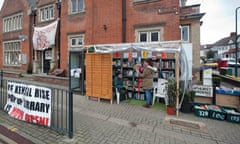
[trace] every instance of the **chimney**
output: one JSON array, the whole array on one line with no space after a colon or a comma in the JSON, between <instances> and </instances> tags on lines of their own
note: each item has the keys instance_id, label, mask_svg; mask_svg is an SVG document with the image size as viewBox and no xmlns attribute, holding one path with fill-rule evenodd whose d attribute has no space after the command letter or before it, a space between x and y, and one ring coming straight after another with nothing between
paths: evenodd
<instances>
[{"instance_id":1,"label":"chimney","mask_svg":"<svg viewBox=\"0 0 240 144\"><path fill-rule=\"evenodd\" d=\"M236 33L237 32L231 32L230 35L230 37L235 37Z\"/></svg>"}]
</instances>

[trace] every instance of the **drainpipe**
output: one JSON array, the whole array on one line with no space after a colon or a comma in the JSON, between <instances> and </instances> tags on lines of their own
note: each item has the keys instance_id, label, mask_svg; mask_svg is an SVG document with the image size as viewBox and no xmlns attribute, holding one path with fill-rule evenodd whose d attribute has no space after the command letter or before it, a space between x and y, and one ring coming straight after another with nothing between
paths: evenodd
<instances>
[{"instance_id":1,"label":"drainpipe","mask_svg":"<svg viewBox=\"0 0 240 144\"><path fill-rule=\"evenodd\" d=\"M28 63L33 65L34 55L34 51L32 39L33 37L33 28L36 24L36 16L37 8L35 7L33 7L31 11L30 17L29 20L30 18L29 33L29 58Z\"/></svg>"},{"instance_id":2,"label":"drainpipe","mask_svg":"<svg viewBox=\"0 0 240 144\"><path fill-rule=\"evenodd\" d=\"M127 19L126 12L126 0L122 0L122 42L125 43L126 43L126 23Z\"/></svg>"},{"instance_id":3,"label":"drainpipe","mask_svg":"<svg viewBox=\"0 0 240 144\"><path fill-rule=\"evenodd\" d=\"M61 30L60 32L61 24L61 0L57 0L59 1L55 4L57 4L58 14L59 23L58 24L58 41L57 39L58 44L58 48L57 53L58 51L57 58L58 63L57 64L58 68L60 68L60 60L61 54L60 50L61 42L60 43L61 35Z\"/></svg>"}]
</instances>

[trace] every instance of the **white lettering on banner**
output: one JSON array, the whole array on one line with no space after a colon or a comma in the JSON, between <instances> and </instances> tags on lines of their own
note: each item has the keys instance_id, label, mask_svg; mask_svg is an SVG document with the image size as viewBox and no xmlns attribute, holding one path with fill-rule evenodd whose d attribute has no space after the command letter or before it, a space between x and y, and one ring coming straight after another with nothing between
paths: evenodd
<instances>
[{"instance_id":1,"label":"white lettering on banner","mask_svg":"<svg viewBox=\"0 0 240 144\"><path fill-rule=\"evenodd\" d=\"M56 21L44 27L34 27L33 41L33 43L34 49L39 50L44 50L50 47L50 46L55 44L55 38L56 32L58 21L57 19Z\"/></svg>"},{"instance_id":2,"label":"white lettering on banner","mask_svg":"<svg viewBox=\"0 0 240 144\"><path fill-rule=\"evenodd\" d=\"M51 89L48 88L31 85L24 84L15 82L10 82L9 80L7 86L8 91L7 96L7 104L6 104L4 109L10 116L14 118L32 123L35 123L41 125L50 126L51 118Z\"/></svg>"},{"instance_id":3,"label":"white lettering on banner","mask_svg":"<svg viewBox=\"0 0 240 144\"><path fill-rule=\"evenodd\" d=\"M193 85L193 91L195 91L196 96L213 97L213 87L211 86L197 85Z\"/></svg>"}]
</instances>

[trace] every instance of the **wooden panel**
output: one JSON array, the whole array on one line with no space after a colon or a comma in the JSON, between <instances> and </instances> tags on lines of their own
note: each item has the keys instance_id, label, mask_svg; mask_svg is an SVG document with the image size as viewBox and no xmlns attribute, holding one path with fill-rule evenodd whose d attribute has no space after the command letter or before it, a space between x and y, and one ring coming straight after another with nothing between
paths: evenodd
<instances>
[{"instance_id":1,"label":"wooden panel","mask_svg":"<svg viewBox=\"0 0 240 144\"><path fill-rule=\"evenodd\" d=\"M86 59L85 57L86 63L86 95L88 96L92 96L92 73L91 75L92 71L92 55L88 54L86 54Z\"/></svg>"},{"instance_id":2,"label":"wooden panel","mask_svg":"<svg viewBox=\"0 0 240 144\"><path fill-rule=\"evenodd\" d=\"M110 54L86 54L86 81L87 85L86 88L87 92L85 93L89 96L92 96L100 98L108 99L112 99L112 55Z\"/></svg>"}]
</instances>

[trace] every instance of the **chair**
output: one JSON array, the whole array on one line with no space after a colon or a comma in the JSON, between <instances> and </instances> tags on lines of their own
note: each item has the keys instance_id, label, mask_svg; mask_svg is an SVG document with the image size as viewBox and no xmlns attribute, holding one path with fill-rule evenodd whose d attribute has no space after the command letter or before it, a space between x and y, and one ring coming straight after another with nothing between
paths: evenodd
<instances>
[{"instance_id":1,"label":"chair","mask_svg":"<svg viewBox=\"0 0 240 144\"><path fill-rule=\"evenodd\" d=\"M116 96L117 104L121 103L120 102L120 91L119 93L118 88L114 87L113 86L114 95L112 96Z\"/></svg>"},{"instance_id":2,"label":"chair","mask_svg":"<svg viewBox=\"0 0 240 144\"><path fill-rule=\"evenodd\" d=\"M164 79L158 79L158 83L157 86L154 87L153 96L152 104L153 106L156 98L156 97L160 98L164 98L166 106L168 103L167 89L167 85L168 81Z\"/></svg>"}]
</instances>

